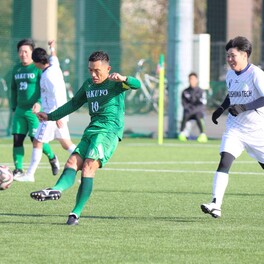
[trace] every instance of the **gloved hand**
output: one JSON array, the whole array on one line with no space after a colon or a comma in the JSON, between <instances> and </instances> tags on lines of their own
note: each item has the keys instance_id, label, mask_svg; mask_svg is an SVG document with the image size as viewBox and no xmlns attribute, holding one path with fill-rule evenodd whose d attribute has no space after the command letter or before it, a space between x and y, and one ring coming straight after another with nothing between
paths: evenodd
<instances>
[{"instance_id":1,"label":"gloved hand","mask_svg":"<svg viewBox=\"0 0 264 264\"><path fill-rule=\"evenodd\" d=\"M212 116L212 120L214 124L218 124L218 123L217 119L222 115L224 111L223 107L221 107L217 108L213 113Z\"/></svg>"},{"instance_id":2,"label":"gloved hand","mask_svg":"<svg viewBox=\"0 0 264 264\"><path fill-rule=\"evenodd\" d=\"M241 104L234 104L236 105L231 105L229 108L229 112L232 116L236 116L241 113L245 111L246 111L246 109L245 105Z\"/></svg>"}]
</instances>

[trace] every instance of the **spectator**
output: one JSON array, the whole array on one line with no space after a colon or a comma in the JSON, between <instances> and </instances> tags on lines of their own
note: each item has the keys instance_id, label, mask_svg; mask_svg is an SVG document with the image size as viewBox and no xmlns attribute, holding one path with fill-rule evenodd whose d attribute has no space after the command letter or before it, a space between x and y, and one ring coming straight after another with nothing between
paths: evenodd
<instances>
[{"instance_id":1,"label":"spectator","mask_svg":"<svg viewBox=\"0 0 264 264\"><path fill-rule=\"evenodd\" d=\"M178 137L180 141L187 141L188 134L186 130L186 123L191 120L195 120L197 124L200 133L196 140L199 142L207 142L207 137L205 133L205 123L204 118L205 114L206 96L205 91L198 86L198 77L196 73L193 72L189 74L189 87L185 89L182 93L183 116L182 122L181 124L180 133Z\"/></svg>"}]
</instances>

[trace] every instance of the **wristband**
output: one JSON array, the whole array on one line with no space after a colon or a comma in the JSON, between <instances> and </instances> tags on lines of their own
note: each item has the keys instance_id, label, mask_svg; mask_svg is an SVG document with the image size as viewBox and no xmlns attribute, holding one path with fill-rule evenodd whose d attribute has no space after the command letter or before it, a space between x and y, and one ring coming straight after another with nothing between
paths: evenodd
<instances>
[{"instance_id":1,"label":"wristband","mask_svg":"<svg viewBox=\"0 0 264 264\"><path fill-rule=\"evenodd\" d=\"M50 47L50 51L53 52L55 51L55 48L54 47Z\"/></svg>"}]
</instances>

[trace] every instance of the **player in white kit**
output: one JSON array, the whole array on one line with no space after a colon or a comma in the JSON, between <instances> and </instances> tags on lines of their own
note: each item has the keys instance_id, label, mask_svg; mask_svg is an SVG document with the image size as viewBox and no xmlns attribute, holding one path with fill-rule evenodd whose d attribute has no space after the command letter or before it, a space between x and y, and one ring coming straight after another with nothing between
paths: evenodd
<instances>
[{"instance_id":1,"label":"player in white kit","mask_svg":"<svg viewBox=\"0 0 264 264\"><path fill-rule=\"evenodd\" d=\"M221 159L214 176L212 199L211 203L201 205L202 212L209 214L215 218L221 217L221 207L225 191L228 184L229 174L230 167L235 159L239 157L244 149L253 158L259 162L260 166L264 169L264 72L258 67L248 62L253 47L247 38L239 36L230 40L226 45L226 59L231 69L227 72L226 79L226 84L228 91L228 95L220 107L212 114L212 121L217 124L217 120L227 108L229 112L226 123L226 129L223 135L220 150Z\"/></svg>"},{"instance_id":2,"label":"player in white kit","mask_svg":"<svg viewBox=\"0 0 264 264\"><path fill-rule=\"evenodd\" d=\"M67 102L66 89L63 76L55 50L55 45L54 41L50 41L49 44L51 52L51 56L49 57L45 49L39 48L34 49L32 56L35 66L43 71L40 79L41 97L42 111L49 113L55 110L59 107ZM26 173L15 179L18 181L27 181L34 182L35 178L34 175L42 156L42 144L57 139L60 143L62 147L70 153L72 153L76 146L72 143L69 132L67 123L68 121L68 116L67 116L57 121L45 121L40 123L33 142L33 150L30 165Z\"/></svg>"}]
</instances>

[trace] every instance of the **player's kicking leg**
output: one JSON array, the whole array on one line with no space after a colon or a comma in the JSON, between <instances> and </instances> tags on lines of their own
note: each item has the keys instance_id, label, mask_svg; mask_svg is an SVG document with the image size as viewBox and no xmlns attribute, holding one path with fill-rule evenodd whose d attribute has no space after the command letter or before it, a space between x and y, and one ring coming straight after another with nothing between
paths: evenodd
<instances>
[{"instance_id":1,"label":"player's kicking leg","mask_svg":"<svg viewBox=\"0 0 264 264\"><path fill-rule=\"evenodd\" d=\"M61 195L61 191L57 190L54 190L50 188L49 188L41 190L32 192L30 195L32 199L39 201L56 200L60 199Z\"/></svg>"},{"instance_id":2,"label":"player's kicking leg","mask_svg":"<svg viewBox=\"0 0 264 264\"><path fill-rule=\"evenodd\" d=\"M61 196L62 191L69 189L74 184L76 176L77 171L73 169L69 168L65 168L62 174L56 183L54 187L32 192L30 195L32 199L39 201L56 200L58 200Z\"/></svg>"}]
</instances>

